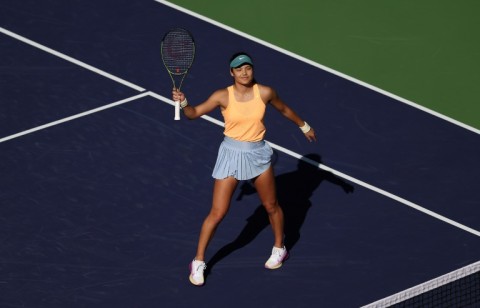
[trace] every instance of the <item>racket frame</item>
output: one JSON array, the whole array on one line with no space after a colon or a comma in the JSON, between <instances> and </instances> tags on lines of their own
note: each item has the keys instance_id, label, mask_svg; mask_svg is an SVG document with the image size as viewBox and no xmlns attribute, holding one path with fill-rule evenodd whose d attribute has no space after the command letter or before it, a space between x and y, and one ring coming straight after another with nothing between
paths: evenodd
<instances>
[{"instance_id":1,"label":"racket frame","mask_svg":"<svg viewBox=\"0 0 480 308\"><path fill-rule=\"evenodd\" d=\"M162 61L171 79L174 89L180 90L183 84L185 78L193 63L195 56L195 42L191 33L187 29L177 27L171 29L166 33L162 39L161 44L161 53ZM191 50L189 55L190 61L186 67L180 71L177 66L176 70L167 63L165 50L174 46L166 46L165 42L168 36L176 32L182 32L186 36L190 37L189 47ZM174 102L175 107L175 111L174 120L180 120L180 104L179 100ZM177 88L174 76L181 76L180 82Z\"/></svg>"}]
</instances>

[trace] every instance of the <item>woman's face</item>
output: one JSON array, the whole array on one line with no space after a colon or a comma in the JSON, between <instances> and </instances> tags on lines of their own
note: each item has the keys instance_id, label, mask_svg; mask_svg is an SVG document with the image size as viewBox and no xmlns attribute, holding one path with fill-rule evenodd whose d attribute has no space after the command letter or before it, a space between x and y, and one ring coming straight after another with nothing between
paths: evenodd
<instances>
[{"instance_id":1,"label":"woman's face","mask_svg":"<svg viewBox=\"0 0 480 308\"><path fill-rule=\"evenodd\" d=\"M247 85L251 83L253 80L253 68L250 64L246 64L241 66L240 67L231 69L231 76L234 78L235 82L243 85Z\"/></svg>"}]
</instances>

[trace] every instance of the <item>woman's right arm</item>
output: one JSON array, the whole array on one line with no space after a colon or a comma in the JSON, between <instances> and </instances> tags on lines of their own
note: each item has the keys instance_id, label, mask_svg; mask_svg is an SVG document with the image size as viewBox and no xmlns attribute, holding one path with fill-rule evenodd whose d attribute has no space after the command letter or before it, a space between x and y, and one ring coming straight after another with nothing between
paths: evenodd
<instances>
[{"instance_id":1,"label":"woman's right arm","mask_svg":"<svg viewBox=\"0 0 480 308\"><path fill-rule=\"evenodd\" d=\"M224 106L228 101L228 93L226 89L222 89L214 92L207 100L202 103L195 106L188 104L182 108L184 115L189 119L195 119L201 116L210 112L219 106ZM187 100L183 92L174 89L172 93L172 99L175 101L185 102Z\"/></svg>"}]
</instances>

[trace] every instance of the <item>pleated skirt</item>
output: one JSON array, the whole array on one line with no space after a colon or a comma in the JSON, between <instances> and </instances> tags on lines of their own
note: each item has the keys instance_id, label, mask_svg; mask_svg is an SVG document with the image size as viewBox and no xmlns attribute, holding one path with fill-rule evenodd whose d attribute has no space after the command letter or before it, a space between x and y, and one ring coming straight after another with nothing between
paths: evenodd
<instances>
[{"instance_id":1,"label":"pleated skirt","mask_svg":"<svg viewBox=\"0 0 480 308\"><path fill-rule=\"evenodd\" d=\"M238 141L226 136L220 145L216 162L212 176L216 179L223 179L232 176L238 180L248 180L256 177L268 169L271 163L271 158L273 151L269 144L264 141L252 142L248 142Z\"/></svg>"}]
</instances>

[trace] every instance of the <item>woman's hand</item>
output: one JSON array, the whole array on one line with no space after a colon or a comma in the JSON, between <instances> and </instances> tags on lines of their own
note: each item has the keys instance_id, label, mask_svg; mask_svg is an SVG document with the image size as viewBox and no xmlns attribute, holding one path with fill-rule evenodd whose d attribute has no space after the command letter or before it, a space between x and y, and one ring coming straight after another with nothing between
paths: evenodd
<instances>
[{"instance_id":1,"label":"woman's hand","mask_svg":"<svg viewBox=\"0 0 480 308\"><path fill-rule=\"evenodd\" d=\"M172 93L172 100L174 101L183 102L185 99L185 95L179 90L175 88L173 88Z\"/></svg>"},{"instance_id":2,"label":"woman's hand","mask_svg":"<svg viewBox=\"0 0 480 308\"><path fill-rule=\"evenodd\" d=\"M305 136L309 141L309 142L316 141L316 137L315 132L313 128L309 128L311 129L304 134Z\"/></svg>"}]
</instances>

